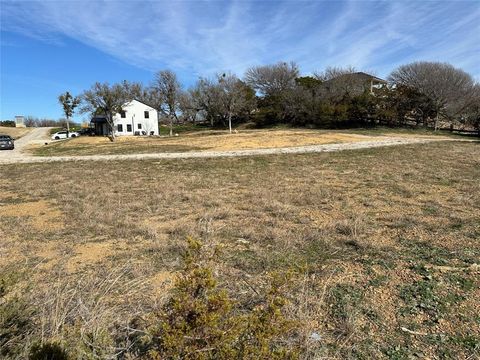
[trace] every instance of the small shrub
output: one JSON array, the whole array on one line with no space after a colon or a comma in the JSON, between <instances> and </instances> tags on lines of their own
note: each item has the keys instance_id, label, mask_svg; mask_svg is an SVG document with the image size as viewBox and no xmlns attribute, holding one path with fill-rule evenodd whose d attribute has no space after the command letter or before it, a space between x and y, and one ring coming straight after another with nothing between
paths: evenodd
<instances>
[{"instance_id":1,"label":"small shrub","mask_svg":"<svg viewBox=\"0 0 480 360\"><path fill-rule=\"evenodd\" d=\"M33 310L24 298L13 297L13 298L0 304L0 356L13 357L23 351L23 346L25 339L31 331L33 326L32 322Z\"/></svg>"},{"instance_id":2,"label":"small shrub","mask_svg":"<svg viewBox=\"0 0 480 360\"><path fill-rule=\"evenodd\" d=\"M21 271L11 269L7 270L0 272L0 358L14 358L19 357L25 348L24 345L29 333L34 329L32 318L34 315L34 310L27 298L17 295L10 296L13 288L18 281L23 275Z\"/></svg>"},{"instance_id":3,"label":"small shrub","mask_svg":"<svg viewBox=\"0 0 480 360\"><path fill-rule=\"evenodd\" d=\"M188 249L184 256L184 267L176 281L172 296L160 313L152 316L148 321L152 325L148 326L144 336L138 344L136 356L149 359L298 359L298 345L285 343L288 333L295 329L295 323L284 318L282 310L287 301L281 292L287 277L274 276L269 290L261 304L249 311L243 311L235 308L235 304L226 291L218 287L211 268L202 262L202 243L190 239Z\"/></svg>"},{"instance_id":4,"label":"small shrub","mask_svg":"<svg viewBox=\"0 0 480 360\"><path fill-rule=\"evenodd\" d=\"M60 345L54 342L47 342L42 344L37 343L32 346L30 351L29 360L68 360L69 358L67 353L65 349Z\"/></svg>"}]
</instances>

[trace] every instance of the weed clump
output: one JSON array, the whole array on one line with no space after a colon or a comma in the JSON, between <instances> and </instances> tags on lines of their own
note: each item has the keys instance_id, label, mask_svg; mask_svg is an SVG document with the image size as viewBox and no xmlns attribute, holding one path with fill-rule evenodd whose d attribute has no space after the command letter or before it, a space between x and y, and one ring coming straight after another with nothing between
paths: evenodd
<instances>
[{"instance_id":1,"label":"weed clump","mask_svg":"<svg viewBox=\"0 0 480 360\"><path fill-rule=\"evenodd\" d=\"M67 353L65 349L60 345L54 342L47 342L42 344L36 343L31 347L30 351L29 360L68 360L69 358Z\"/></svg>"}]
</instances>

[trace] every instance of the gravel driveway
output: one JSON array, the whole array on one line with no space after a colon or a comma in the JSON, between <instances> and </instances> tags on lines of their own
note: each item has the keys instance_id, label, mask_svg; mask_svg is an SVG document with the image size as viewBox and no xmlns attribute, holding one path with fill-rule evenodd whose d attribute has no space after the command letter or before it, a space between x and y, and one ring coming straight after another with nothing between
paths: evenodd
<instances>
[{"instance_id":1,"label":"gravel driveway","mask_svg":"<svg viewBox=\"0 0 480 360\"><path fill-rule=\"evenodd\" d=\"M51 128L47 127L43 127L41 128L34 128L29 132L15 141L15 150L4 150L0 151L0 163L11 163L20 162L17 160L24 159L30 156L23 153L28 145L37 144L42 144L50 141L50 136L49 136Z\"/></svg>"},{"instance_id":2,"label":"gravel driveway","mask_svg":"<svg viewBox=\"0 0 480 360\"><path fill-rule=\"evenodd\" d=\"M259 149L224 151L201 151L166 153L134 154L116 155L67 156L45 157L28 155L21 152L22 144L17 152L2 151L6 154L0 154L0 164L25 163L89 161L130 160L161 159L177 159L233 157L263 155L282 154L294 154L328 152L372 148L412 144L427 143L435 141L449 141L449 139L442 138L438 139L426 138L381 137L377 140L360 142L317 145L294 147ZM35 131L40 129L34 129L31 133L18 140L17 145L21 140L24 145L37 141L44 141L45 134Z\"/></svg>"}]
</instances>

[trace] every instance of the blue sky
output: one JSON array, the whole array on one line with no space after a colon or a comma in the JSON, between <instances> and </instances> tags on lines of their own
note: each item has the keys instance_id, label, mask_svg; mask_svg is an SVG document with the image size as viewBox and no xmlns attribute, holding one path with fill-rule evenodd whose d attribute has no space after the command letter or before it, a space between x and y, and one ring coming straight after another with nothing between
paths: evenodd
<instances>
[{"instance_id":1,"label":"blue sky","mask_svg":"<svg viewBox=\"0 0 480 360\"><path fill-rule=\"evenodd\" d=\"M345 66L349 64L385 78L396 66L416 60L445 61L464 69L480 81L480 1L391 1L385 2L363 1L136 1L0 1L1 24L0 53L0 119L9 119L18 114L57 118L62 115L56 96L67 90L77 95L96 81L118 82L124 79L149 83L156 71L167 68L176 71L185 87L193 84L199 76L210 76L217 72L231 71L242 77L245 69L251 66L286 61L296 61L305 75L330 65ZM76 115L77 120L86 116Z\"/></svg>"}]
</instances>

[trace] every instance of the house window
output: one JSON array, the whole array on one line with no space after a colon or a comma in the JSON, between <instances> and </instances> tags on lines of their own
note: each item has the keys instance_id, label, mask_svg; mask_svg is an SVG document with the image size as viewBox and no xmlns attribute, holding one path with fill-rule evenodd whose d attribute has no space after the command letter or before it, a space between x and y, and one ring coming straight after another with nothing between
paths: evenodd
<instances>
[{"instance_id":1,"label":"house window","mask_svg":"<svg viewBox=\"0 0 480 360\"><path fill-rule=\"evenodd\" d=\"M117 127L117 131L119 132L123 132L123 125L122 124L118 124Z\"/></svg>"},{"instance_id":2,"label":"house window","mask_svg":"<svg viewBox=\"0 0 480 360\"><path fill-rule=\"evenodd\" d=\"M131 124L127 124L127 132L132 132L132 125Z\"/></svg>"},{"instance_id":3,"label":"house window","mask_svg":"<svg viewBox=\"0 0 480 360\"><path fill-rule=\"evenodd\" d=\"M120 111L121 118L126 118L126 112L122 110L123 111Z\"/></svg>"},{"instance_id":4,"label":"house window","mask_svg":"<svg viewBox=\"0 0 480 360\"><path fill-rule=\"evenodd\" d=\"M138 123L137 126L139 130L142 129L142 124L140 123Z\"/></svg>"},{"instance_id":5,"label":"house window","mask_svg":"<svg viewBox=\"0 0 480 360\"><path fill-rule=\"evenodd\" d=\"M149 111L144 111L144 118L147 119L149 118Z\"/></svg>"}]
</instances>

